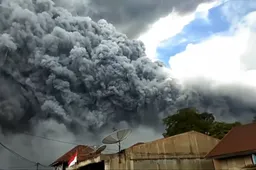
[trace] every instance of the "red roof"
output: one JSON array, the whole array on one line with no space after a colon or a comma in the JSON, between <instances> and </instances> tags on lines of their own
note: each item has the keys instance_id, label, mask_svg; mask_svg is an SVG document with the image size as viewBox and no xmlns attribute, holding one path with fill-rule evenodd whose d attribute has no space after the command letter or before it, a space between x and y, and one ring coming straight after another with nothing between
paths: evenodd
<instances>
[{"instance_id":1,"label":"red roof","mask_svg":"<svg viewBox=\"0 0 256 170\"><path fill-rule=\"evenodd\" d=\"M230 156L249 154L256 152L256 123L252 123L244 125L238 126L237 126L231 129L228 133L206 156L206 158L211 158L232 157Z\"/></svg>"},{"instance_id":2,"label":"red roof","mask_svg":"<svg viewBox=\"0 0 256 170\"><path fill-rule=\"evenodd\" d=\"M75 147L63 155L51 164L50 166L54 166L60 163L65 163L69 161L69 160L76 152L77 150L77 161L79 162L83 161L87 159L92 155L89 154L93 151L94 151L91 147L83 145L79 145Z\"/></svg>"}]
</instances>

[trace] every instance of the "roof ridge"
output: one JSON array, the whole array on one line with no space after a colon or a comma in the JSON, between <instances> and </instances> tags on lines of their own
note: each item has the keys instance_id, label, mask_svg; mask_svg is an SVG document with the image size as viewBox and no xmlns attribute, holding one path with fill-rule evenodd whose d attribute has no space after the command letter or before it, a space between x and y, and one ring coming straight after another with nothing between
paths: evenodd
<instances>
[{"instance_id":1,"label":"roof ridge","mask_svg":"<svg viewBox=\"0 0 256 170\"><path fill-rule=\"evenodd\" d=\"M239 127L243 127L255 124L256 126L256 122L252 122L250 123L244 124L237 126L236 126L233 128Z\"/></svg>"},{"instance_id":2,"label":"roof ridge","mask_svg":"<svg viewBox=\"0 0 256 170\"><path fill-rule=\"evenodd\" d=\"M158 142L164 140L171 139L176 137L185 135L186 134L194 133L195 132L202 135L209 136L209 135L204 134L200 132L194 130L190 130L190 131L185 132L170 136L166 137L164 137L151 141L146 142L142 142L141 146L142 145L146 145L146 144ZM137 146L139 145L134 145ZM140 143L139 141L138 143ZM134 146L133 144L132 146Z\"/></svg>"},{"instance_id":3,"label":"roof ridge","mask_svg":"<svg viewBox=\"0 0 256 170\"><path fill-rule=\"evenodd\" d=\"M182 135L190 133L194 131L195 130L191 130L186 132L185 132L174 135L166 137L165 137L155 140L147 142L145 142L145 144L148 143L155 142L167 139L173 138L178 136L182 136ZM199 133L200 133L200 132L199 131Z\"/></svg>"},{"instance_id":4,"label":"roof ridge","mask_svg":"<svg viewBox=\"0 0 256 170\"><path fill-rule=\"evenodd\" d=\"M218 140L219 141L221 140L219 139L214 137L200 132L196 131L193 130L193 132L198 134L202 136L207 136Z\"/></svg>"},{"instance_id":5,"label":"roof ridge","mask_svg":"<svg viewBox=\"0 0 256 170\"><path fill-rule=\"evenodd\" d=\"M87 145L76 145L76 146L70 149L59 157L52 163L49 165L51 166L57 163L58 163L58 161L67 155L71 152L72 152L77 149L79 153L79 148L82 147L87 148L91 148ZM78 156L79 158L79 155Z\"/></svg>"},{"instance_id":6,"label":"roof ridge","mask_svg":"<svg viewBox=\"0 0 256 170\"><path fill-rule=\"evenodd\" d=\"M215 145L215 147L206 154L205 158L208 158L209 156L212 152L212 151L216 150L214 149L218 147L218 144L219 146L222 142L223 144L224 139L228 137L235 128L236 127L232 127L230 131L221 139L217 145Z\"/></svg>"},{"instance_id":7,"label":"roof ridge","mask_svg":"<svg viewBox=\"0 0 256 170\"><path fill-rule=\"evenodd\" d=\"M256 136L254 132L255 132L256 128L256 122L251 122L249 123L240 125L232 127L232 128L212 150L206 154L205 158L213 158L223 156L229 154L234 154L239 152L250 151L255 151L256 149L256 147L254 143L256 142ZM239 140L241 137L245 139L240 143Z\"/></svg>"}]
</instances>

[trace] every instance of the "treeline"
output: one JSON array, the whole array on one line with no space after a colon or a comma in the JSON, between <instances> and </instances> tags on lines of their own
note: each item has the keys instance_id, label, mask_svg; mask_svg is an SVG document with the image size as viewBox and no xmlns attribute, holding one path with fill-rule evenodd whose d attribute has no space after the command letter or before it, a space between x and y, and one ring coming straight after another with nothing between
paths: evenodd
<instances>
[{"instance_id":1,"label":"treeline","mask_svg":"<svg viewBox=\"0 0 256 170\"><path fill-rule=\"evenodd\" d=\"M224 137L231 129L232 127L241 125L241 123L239 122L235 122L231 123L216 121L215 118L212 113L208 113L206 112L200 113L197 109L193 108L186 108L178 110L176 114L174 114L167 117L163 119L163 122L166 128L166 132L162 135L165 137L171 136L189 131L194 130L220 139ZM254 120L255 122L256 118L256 116Z\"/></svg>"}]
</instances>

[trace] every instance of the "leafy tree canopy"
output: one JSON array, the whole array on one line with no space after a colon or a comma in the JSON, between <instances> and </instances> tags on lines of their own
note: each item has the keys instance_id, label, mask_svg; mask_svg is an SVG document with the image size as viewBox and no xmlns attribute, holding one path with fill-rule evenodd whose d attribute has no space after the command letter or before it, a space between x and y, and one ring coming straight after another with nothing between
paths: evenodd
<instances>
[{"instance_id":1,"label":"leafy tree canopy","mask_svg":"<svg viewBox=\"0 0 256 170\"><path fill-rule=\"evenodd\" d=\"M242 124L239 122L229 123L216 121L213 115L213 114L205 112L201 113L196 109L194 108L184 108L179 110L178 110L176 114L171 115L163 119L163 122L166 127L166 131L163 135L166 137L171 136L189 131L194 130L220 139L224 137L232 127L237 126Z\"/></svg>"}]
</instances>

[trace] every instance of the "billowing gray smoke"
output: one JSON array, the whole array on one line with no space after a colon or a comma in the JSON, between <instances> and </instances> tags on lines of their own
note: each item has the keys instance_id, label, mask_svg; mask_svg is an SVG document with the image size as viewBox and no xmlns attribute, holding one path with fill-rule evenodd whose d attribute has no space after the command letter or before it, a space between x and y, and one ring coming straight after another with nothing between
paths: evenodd
<instances>
[{"instance_id":1,"label":"billowing gray smoke","mask_svg":"<svg viewBox=\"0 0 256 170\"><path fill-rule=\"evenodd\" d=\"M236 117L241 117L240 115L252 117L256 109L255 103L239 97L245 92L236 88L237 95L235 97L230 89L223 87L217 92L205 87L192 86L184 90L179 87L174 80L169 79L163 70L164 66L159 62L152 62L145 56L143 43L129 39L123 34L117 32L113 26L104 20L94 22L88 17L73 16L70 12L61 7L56 7L52 0L4 0L1 5L0 28L1 33L0 38L0 83L0 125L3 132L21 132L31 130L39 121L53 120L65 125L69 130L75 133L85 129L95 132L115 122L128 122L132 127L139 124L150 125L157 125L157 120L166 113L185 106L195 106L203 110L211 111L224 118L228 118L231 113Z\"/></svg>"},{"instance_id":2,"label":"billowing gray smoke","mask_svg":"<svg viewBox=\"0 0 256 170\"><path fill-rule=\"evenodd\" d=\"M1 35L0 42L1 65L0 74L1 87L0 106L0 121L2 129L14 132L28 130L38 121L52 119L64 124L74 132L83 127L92 131L102 128L113 122L127 121L132 125L142 123L148 125L158 119L161 114L180 107L189 106L196 106L203 109L218 110L217 114L230 113L238 114L239 112L254 113L255 109L252 104L240 106L235 103L242 103L222 94L212 95L214 92L203 93L202 88L194 88L183 94L173 80L168 79L163 70L163 65L158 62L152 62L145 56L143 43L128 39L125 35L117 32L113 26L104 20L94 21L87 17L72 16L68 11L60 7L56 7L51 0L2 1L0 24Z\"/></svg>"},{"instance_id":3,"label":"billowing gray smoke","mask_svg":"<svg viewBox=\"0 0 256 170\"><path fill-rule=\"evenodd\" d=\"M71 11L73 15L89 16L95 20L102 19L102 18L115 25L117 29L124 33L129 37L133 38L139 36L140 33L148 29L151 24L160 18L165 16L174 11L181 15L187 14L194 11L198 5L204 2L211 2L215 0L52 0L57 4L55 5L61 6Z\"/></svg>"},{"instance_id":4,"label":"billowing gray smoke","mask_svg":"<svg viewBox=\"0 0 256 170\"><path fill-rule=\"evenodd\" d=\"M178 90L173 81L167 80L161 62L152 62L145 56L143 44L138 41L130 40L123 34L117 32L113 26L104 20L94 21L87 17L74 17L65 9L58 7L54 7L54 3L50 0L27 0L25 1L4 1L1 9L0 24L1 35L0 40L1 62L0 79L1 83L0 112L0 121L2 129L12 131L27 130L40 120L53 119L64 124L75 133L82 126L93 131L103 127L112 122L126 121L132 124L144 123L149 124L158 119L158 113L165 111L168 105L172 105L178 94Z\"/></svg>"},{"instance_id":5,"label":"billowing gray smoke","mask_svg":"<svg viewBox=\"0 0 256 170\"><path fill-rule=\"evenodd\" d=\"M113 26L104 20L94 21L87 17L75 16L64 8L55 6L52 0L0 0L1 4L0 9L0 140L11 145L23 155L31 159L48 163L67 150L68 146L52 145L44 141L29 138L20 133L27 131L32 131L37 134L47 135L69 140L80 139L84 142L99 141L104 130L111 129L113 124L123 124L134 127L139 126L140 140L145 133L140 127L150 126L157 129L161 124L161 117L179 108L191 106L214 113L217 118L224 120L250 120L256 112L256 94L255 90L236 85L214 87L211 83L204 80L189 83L185 86L181 86L164 71L164 66L159 62L152 62L145 56L144 47L141 42L129 39L123 34L117 32ZM2 157L6 159L6 153L2 153ZM9 158L10 165L14 158ZM38 146L41 146L41 151L37 150ZM8 135L15 132L15 135ZM49 152L54 155L49 156ZM135 143L139 141L130 141Z\"/></svg>"}]
</instances>

